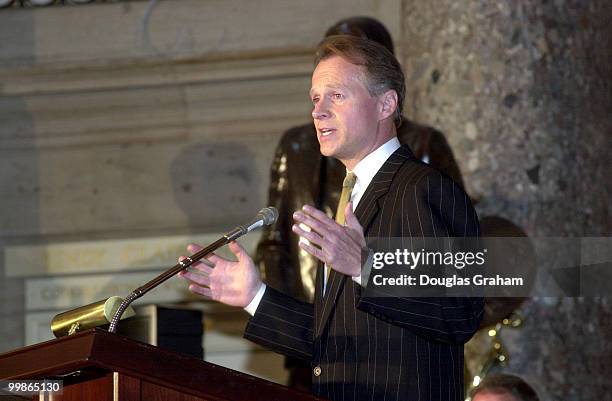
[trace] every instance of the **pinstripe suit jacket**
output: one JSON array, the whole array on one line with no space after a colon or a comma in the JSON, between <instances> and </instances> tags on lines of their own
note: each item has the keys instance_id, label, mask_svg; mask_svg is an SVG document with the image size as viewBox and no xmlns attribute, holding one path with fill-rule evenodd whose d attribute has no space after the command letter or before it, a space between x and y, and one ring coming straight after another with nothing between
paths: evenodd
<instances>
[{"instance_id":1,"label":"pinstripe suit jacket","mask_svg":"<svg viewBox=\"0 0 612 401\"><path fill-rule=\"evenodd\" d=\"M463 400L463 345L477 329L483 312L482 298L367 298L364 289L348 277L332 270L326 295L321 295L322 278L318 277L314 304L304 303L268 287L254 316L250 319L245 331L246 338L286 355L302 358L311 362L313 367L313 393L332 400L426 400ZM355 211L367 237L454 237L477 236L479 229L477 216L465 192L446 176L416 159L405 144L391 155L372 180Z\"/></svg>"}]
</instances>

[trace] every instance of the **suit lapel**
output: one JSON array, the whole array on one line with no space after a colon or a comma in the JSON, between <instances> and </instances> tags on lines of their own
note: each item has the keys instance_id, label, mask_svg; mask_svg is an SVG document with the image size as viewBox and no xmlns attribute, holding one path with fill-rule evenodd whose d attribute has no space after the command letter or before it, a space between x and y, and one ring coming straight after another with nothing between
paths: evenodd
<instances>
[{"instance_id":1,"label":"suit lapel","mask_svg":"<svg viewBox=\"0 0 612 401\"><path fill-rule=\"evenodd\" d=\"M315 313L319 312L315 332L315 337L319 337L326 325L329 319L329 316L342 287L343 287L345 281L348 277L342 274L337 273L333 268L330 273L325 294L320 296L319 308L315 307ZM319 289L323 289L323 284L321 279L321 283ZM324 268L318 270L325 272ZM322 291L318 290L320 295ZM323 273L318 276L322 276Z\"/></svg>"},{"instance_id":2,"label":"suit lapel","mask_svg":"<svg viewBox=\"0 0 612 401\"><path fill-rule=\"evenodd\" d=\"M392 154L373 178L363 195L354 213L362 226L366 237L373 222L380 208L380 204L379 200L388 193L391 184L395 175L402 164L408 159L415 158L408 145L403 145Z\"/></svg>"},{"instance_id":3,"label":"suit lapel","mask_svg":"<svg viewBox=\"0 0 612 401\"><path fill-rule=\"evenodd\" d=\"M366 238L369 230L380 208L379 200L388 193L393 178L401 165L408 159L415 157L408 146L404 145L396 150L383 165L374 177L361 199L355 212L355 215L363 227ZM333 270L331 271L327 285L327 290L324 296L321 295L322 284L322 274L323 268L319 268L317 274L317 287L315 298L315 316L317 317L315 331L315 337L319 337L325 328L332 310L341 291L344 286L346 280L350 280L350 278Z\"/></svg>"},{"instance_id":4,"label":"suit lapel","mask_svg":"<svg viewBox=\"0 0 612 401\"><path fill-rule=\"evenodd\" d=\"M316 207L320 210L329 215L329 212L336 209L339 199L342 182L345 175L345 168L340 162L333 158L320 155L317 165L316 173L319 180L317 187L319 190L314 198ZM325 272L324 264L313 257L318 262L315 278L314 310L315 316L315 336L322 319L316 318L321 316L324 303L328 297L323 295L323 279ZM331 281L331 273L330 275L330 283Z\"/></svg>"}]
</instances>

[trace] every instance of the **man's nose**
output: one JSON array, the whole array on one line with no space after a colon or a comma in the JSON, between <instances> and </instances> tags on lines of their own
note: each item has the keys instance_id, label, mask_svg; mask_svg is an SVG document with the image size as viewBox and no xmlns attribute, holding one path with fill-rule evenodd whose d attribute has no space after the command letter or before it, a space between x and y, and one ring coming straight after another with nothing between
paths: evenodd
<instances>
[{"instance_id":1,"label":"man's nose","mask_svg":"<svg viewBox=\"0 0 612 401\"><path fill-rule=\"evenodd\" d=\"M323 119L329 117L329 110L322 104L323 102L316 104L313 109L312 114L313 119L317 120L318 119Z\"/></svg>"}]
</instances>

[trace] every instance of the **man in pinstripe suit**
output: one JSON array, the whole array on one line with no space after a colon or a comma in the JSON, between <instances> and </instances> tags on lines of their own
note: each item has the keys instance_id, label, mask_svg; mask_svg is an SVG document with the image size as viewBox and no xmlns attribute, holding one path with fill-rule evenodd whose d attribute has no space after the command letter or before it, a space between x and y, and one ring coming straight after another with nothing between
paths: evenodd
<instances>
[{"instance_id":1,"label":"man in pinstripe suit","mask_svg":"<svg viewBox=\"0 0 612 401\"><path fill-rule=\"evenodd\" d=\"M477 217L465 192L448 177L417 160L407 146L400 146L396 136L396 126L400 121L405 92L404 77L398 62L389 51L374 42L351 36L328 37L319 47L310 96L314 106L312 113L322 154L339 159L358 178L344 213L346 224L341 226L324 213L307 205L295 214L294 232L307 240L299 245L326 265L319 270L314 304L305 303L287 296L262 283L252 260L236 242L229 246L239 261L232 262L213 255L206 262L195 266L197 271L180 273L191 282L190 290L226 304L244 307L252 316L245 331L245 337L281 353L310 361L313 368L313 393L334 400L463 400L463 344L475 333L482 315L482 298L369 297L373 284L362 276L362 255L367 251L365 237L462 237L477 236L479 230ZM191 253L200 250L198 246L189 246Z\"/></svg>"}]
</instances>

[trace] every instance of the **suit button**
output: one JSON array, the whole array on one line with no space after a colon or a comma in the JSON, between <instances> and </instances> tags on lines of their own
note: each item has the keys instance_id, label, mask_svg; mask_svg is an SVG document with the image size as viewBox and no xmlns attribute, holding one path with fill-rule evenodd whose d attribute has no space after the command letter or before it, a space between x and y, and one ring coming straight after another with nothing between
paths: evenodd
<instances>
[{"instance_id":1,"label":"suit button","mask_svg":"<svg viewBox=\"0 0 612 401\"><path fill-rule=\"evenodd\" d=\"M315 368L314 366L313 372L315 376L319 377L321 375L322 371L320 366L316 366Z\"/></svg>"}]
</instances>

